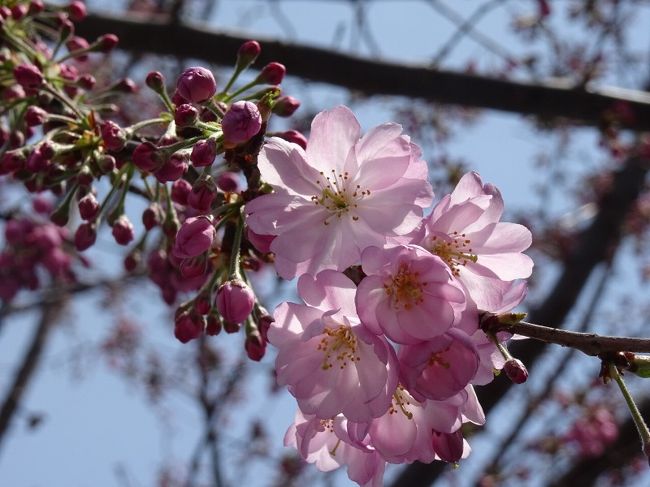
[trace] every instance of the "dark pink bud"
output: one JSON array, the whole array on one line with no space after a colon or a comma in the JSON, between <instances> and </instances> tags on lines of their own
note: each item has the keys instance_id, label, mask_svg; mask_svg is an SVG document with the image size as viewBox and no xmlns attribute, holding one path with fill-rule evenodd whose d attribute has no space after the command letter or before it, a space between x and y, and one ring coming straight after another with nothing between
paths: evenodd
<instances>
[{"instance_id":1,"label":"dark pink bud","mask_svg":"<svg viewBox=\"0 0 650 487\"><path fill-rule=\"evenodd\" d=\"M183 343L186 343L201 336L205 327L205 319L199 315L186 313L184 313L176 318L175 323L174 334L177 339Z\"/></svg>"},{"instance_id":2,"label":"dark pink bud","mask_svg":"<svg viewBox=\"0 0 650 487\"><path fill-rule=\"evenodd\" d=\"M260 252L264 254L271 252L270 248L272 241L277 237L274 235L261 235L254 232L249 228L247 228L247 238L250 243Z\"/></svg>"},{"instance_id":3,"label":"dark pink bud","mask_svg":"<svg viewBox=\"0 0 650 487\"><path fill-rule=\"evenodd\" d=\"M34 172L38 172L43 171L48 168L51 164L51 158L46 157L48 151L42 151L40 145L31 153L27 160L25 164L25 168L30 171Z\"/></svg>"},{"instance_id":4,"label":"dark pink bud","mask_svg":"<svg viewBox=\"0 0 650 487\"><path fill-rule=\"evenodd\" d=\"M217 177L216 182L218 188L225 192L236 192L239 188L239 179L237 174L233 172L227 171L222 173Z\"/></svg>"},{"instance_id":5,"label":"dark pink bud","mask_svg":"<svg viewBox=\"0 0 650 487\"><path fill-rule=\"evenodd\" d=\"M457 430L456 432L450 434L446 433L441 433L434 431L432 437L432 445L435 452L443 461L450 462L456 462L461 459L463 451L463 438L461 430Z\"/></svg>"},{"instance_id":6,"label":"dark pink bud","mask_svg":"<svg viewBox=\"0 0 650 487\"><path fill-rule=\"evenodd\" d=\"M87 249L92 246L95 242L97 236L95 227L90 223L84 223L80 225L75 233L74 240L75 246L77 250L82 251Z\"/></svg>"},{"instance_id":7,"label":"dark pink bud","mask_svg":"<svg viewBox=\"0 0 650 487\"><path fill-rule=\"evenodd\" d=\"M273 107L273 113L279 116L284 117L288 117L292 115L300 106L300 101L294 97L288 96L281 96L275 103Z\"/></svg>"},{"instance_id":8,"label":"dark pink bud","mask_svg":"<svg viewBox=\"0 0 650 487\"><path fill-rule=\"evenodd\" d=\"M524 364L518 359L513 358L505 362L503 369L507 377L515 384L521 384L527 381L528 376L528 372Z\"/></svg>"},{"instance_id":9,"label":"dark pink bud","mask_svg":"<svg viewBox=\"0 0 650 487\"><path fill-rule=\"evenodd\" d=\"M86 7L84 3L80 1L74 0L76 1L71 2L68 8L68 12L71 18L76 22L80 22L86 17L87 13Z\"/></svg>"},{"instance_id":10,"label":"dark pink bud","mask_svg":"<svg viewBox=\"0 0 650 487\"><path fill-rule=\"evenodd\" d=\"M121 215L114 223L112 229L112 234L116 242L121 245L128 245L134 238L134 228L132 224L126 216L127 215Z\"/></svg>"},{"instance_id":11,"label":"dark pink bud","mask_svg":"<svg viewBox=\"0 0 650 487\"><path fill-rule=\"evenodd\" d=\"M44 10L44 4L42 0L32 0L29 5L29 13L33 15L40 13Z\"/></svg>"},{"instance_id":12,"label":"dark pink bud","mask_svg":"<svg viewBox=\"0 0 650 487\"><path fill-rule=\"evenodd\" d=\"M205 252L211 248L215 235L215 230L213 224L208 218L202 217L191 217L184 222L177 233L173 250L173 255L178 258L184 259L197 256Z\"/></svg>"},{"instance_id":13,"label":"dark pink bud","mask_svg":"<svg viewBox=\"0 0 650 487\"><path fill-rule=\"evenodd\" d=\"M11 11L9 7L2 5L4 6L0 6L0 18L5 19L11 17Z\"/></svg>"},{"instance_id":14,"label":"dark pink bud","mask_svg":"<svg viewBox=\"0 0 650 487\"><path fill-rule=\"evenodd\" d=\"M206 331L205 329L206 334L211 336L215 336L219 334L222 328L222 324L220 319L218 315L214 314L210 314L207 318Z\"/></svg>"},{"instance_id":15,"label":"dark pink bud","mask_svg":"<svg viewBox=\"0 0 650 487\"><path fill-rule=\"evenodd\" d=\"M145 81L146 85L156 93L161 93L165 88L165 79L161 72L156 71L152 71L147 74Z\"/></svg>"},{"instance_id":16,"label":"dark pink bud","mask_svg":"<svg viewBox=\"0 0 650 487\"><path fill-rule=\"evenodd\" d=\"M143 224L146 230L150 230L161 223L161 209L157 204L153 203L153 204L143 211L142 218Z\"/></svg>"},{"instance_id":17,"label":"dark pink bud","mask_svg":"<svg viewBox=\"0 0 650 487\"><path fill-rule=\"evenodd\" d=\"M296 144L300 146L306 150L307 146L307 139L299 131L295 130L289 130L284 132L276 134L277 136L283 139Z\"/></svg>"},{"instance_id":18,"label":"dark pink bud","mask_svg":"<svg viewBox=\"0 0 650 487\"><path fill-rule=\"evenodd\" d=\"M118 92L131 94L136 93L140 90L137 85L134 81L129 78L123 78L113 85L113 89Z\"/></svg>"},{"instance_id":19,"label":"dark pink bud","mask_svg":"<svg viewBox=\"0 0 650 487\"><path fill-rule=\"evenodd\" d=\"M242 68L248 66L254 62L260 54L261 50L261 46L256 40L250 40L243 43L240 47L238 51L237 58L237 66Z\"/></svg>"},{"instance_id":20,"label":"dark pink bud","mask_svg":"<svg viewBox=\"0 0 650 487\"><path fill-rule=\"evenodd\" d=\"M214 182L210 179L205 179L203 180L199 180L194 186L188 196L188 205L196 210L200 212L208 212L216 196L216 189L214 186Z\"/></svg>"},{"instance_id":21,"label":"dark pink bud","mask_svg":"<svg viewBox=\"0 0 650 487\"><path fill-rule=\"evenodd\" d=\"M14 20L19 20L26 16L28 11L28 6L25 4L16 4L18 5L14 5L11 9L11 13Z\"/></svg>"},{"instance_id":22,"label":"dark pink bud","mask_svg":"<svg viewBox=\"0 0 650 487\"><path fill-rule=\"evenodd\" d=\"M277 85L281 83L286 73L286 69L284 65L276 62L271 62L264 67L256 79L257 83L262 83L274 85Z\"/></svg>"},{"instance_id":23,"label":"dark pink bud","mask_svg":"<svg viewBox=\"0 0 650 487\"><path fill-rule=\"evenodd\" d=\"M165 161L161 167L154 172L156 179L162 183L175 181L181 178L183 174L187 171L189 158L189 153L186 151L179 151L174 153Z\"/></svg>"},{"instance_id":24,"label":"dark pink bud","mask_svg":"<svg viewBox=\"0 0 650 487\"><path fill-rule=\"evenodd\" d=\"M78 203L79 211L81 218L87 221L94 220L98 213L100 208L98 201L92 193L89 193L80 199Z\"/></svg>"},{"instance_id":25,"label":"dark pink bud","mask_svg":"<svg viewBox=\"0 0 650 487\"><path fill-rule=\"evenodd\" d=\"M82 88L86 90L90 90L95 86L96 82L96 81L95 77L89 74L84 74L79 77L78 81L78 85Z\"/></svg>"},{"instance_id":26,"label":"dark pink bud","mask_svg":"<svg viewBox=\"0 0 650 487\"><path fill-rule=\"evenodd\" d=\"M197 109L193 106L189 104L182 104L176 107L174 118L175 122L178 127L185 127L193 125L197 121L199 113Z\"/></svg>"},{"instance_id":27,"label":"dark pink bud","mask_svg":"<svg viewBox=\"0 0 650 487\"><path fill-rule=\"evenodd\" d=\"M222 121L222 126L225 142L232 145L240 144L247 141L259 132L262 124L262 118L258 108L254 103L247 101L239 101L232 104L230 108L225 114Z\"/></svg>"},{"instance_id":28,"label":"dark pink bud","mask_svg":"<svg viewBox=\"0 0 650 487\"><path fill-rule=\"evenodd\" d=\"M208 263L207 259L205 255L200 256L181 260L178 267L183 278L190 280L197 277L205 275L207 268Z\"/></svg>"},{"instance_id":29,"label":"dark pink bud","mask_svg":"<svg viewBox=\"0 0 650 487\"><path fill-rule=\"evenodd\" d=\"M194 308L198 313L202 315L206 315L210 312L211 306L211 301L208 293L203 293L195 298Z\"/></svg>"},{"instance_id":30,"label":"dark pink bud","mask_svg":"<svg viewBox=\"0 0 650 487\"><path fill-rule=\"evenodd\" d=\"M17 219L9 219L6 223L4 231L6 241L11 245L18 245L24 241L26 237L33 229L34 225L29 220Z\"/></svg>"},{"instance_id":31,"label":"dark pink bud","mask_svg":"<svg viewBox=\"0 0 650 487\"><path fill-rule=\"evenodd\" d=\"M114 34L109 33L104 35L97 39L95 43L96 49L102 52L109 52L114 49L117 45L119 41L118 37Z\"/></svg>"},{"instance_id":32,"label":"dark pink bud","mask_svg":"<svg viewBox=\"0 0 650 487\"><path fill-rule=\"evenodd\" d=\"M216 305L217 309L227 323L241 323L249 316L253 309L255 302L255 297L253 291L240 279L231 279L219 287L216 298Z\"/></svg>"},{"instance_id":33,"label":"dark pink bud","mask_svg":"<svg viewBox=\"0 0 650 487\"><path fill-rule=\"evenodd\" d=\"M115 158L111 155L107 154L103 154L97 158L96 162L97 162L98 167L102 173L106 174L112 172L116 166L116 162Z\"/></svg>"},{"instance_id":34,"label":"dark pink bud","mask_svg":"<svg viewBox=\"0 0 650 487\"><path fill-rule=\"evenodd\" d=\"M14 67L13 73L17 83L26 89L32 89L37 88L43 84L44 78L39 68L30 64L22 64Z\"/></svg>"},{"instance_id":35,"label":"dark pink bud","mask_svg":"<svg viewBox=\"0 0 650 487\"><path fill-rule=\"evenodd\" d=\"M28 126L35 126L42 125L47 119L48 113L40 107L34 105L30 105L27 109L25 113L25 121Z\"/></svg>"},{"instance_id":36,"label":"dark pink bud","mask_svg":"<svg viewBox=\"0 0 650 487\"><path fill-rule=\"evenodd\" d=\"M105 121L100 125L100 130L104 145L108 150L117 152L124 148L127 140L127 136L124 130L119 125L112 121Z\"/></svg>"},{"instance_id":37,"label":"dark pink bud","mask_svg":"<svg viewBox=\"0 0 650 487\"><path fill-rule=\"evenodd\" d=\"M266 344L260 335L259 331L256 330L246 335L245 348L247 354L250 359L256 361L260 361L264 357L266 348Z\"/></svg>"},{"instance_id":38,"label":"dark pink bud","mask_svg":"<svg viewBox=\"0 0 650 487\"><path fill-rule=\"evenodd\" d=\"M43 196L38 195L40 196L36 196L32 202L32 207L35 212L45 215L47 215L54 209L53 202L49 199Z\"/></svg>"},{"instance_id":39,"label":"dark pink bud","mask_svg":"<svg viewBox=\"0 0 650 487\"><path fill-rule=\"evenodd\" d=\"M135 270L137 267L139 263L139 254L137 253L129 253L124 259L124 268L127 272L131 272Z\"/></svg>"},{"instance_id":40,"label":"dark pink bud","mask_svg":"<svg viewBox=\"0 0 650 487\"><path fill-rule=\"evenodd\" d=\"M267 335L271 325L275 321L273 318L264 308L260 307L260 314L257 320L257 323L260 334L265 343L269 341Z\"/></svg>"},{"instance_id":41,"label":"dark pink bud","mask_svg":"<svg viewBox=\"0 0 650 487\"><path fill-rule=\"evenodd\" d=\"M177 84L177 90L180 95L187 100L193 103L200 103L205 101L212 97L216 92L216 82L212 73L208 70L202 67L192 67L185 70L178 79Z\"/></svg>"},{"instance_id":42,"label":"dark pink bud","mask_svg":"<svg viewBox=\"0 0 650 487\"><path fill-rule=\"evenodd\" d=\"M15 171L20 169L25 165L26 159L22 151L9 151L4 154L0 160L0 175L5 174L9 174Z\"/></svg>"},{"instance_id":43,"label":"dark pink bud","mask_svg":"<svg viewBox=\"0 0 650 487\"><path fill-rule=\"evenodd\" d=\"M171 194L172 201L178 204L183 206L187 205L188 196L192 190L191 184L187 181L183 179L175 180L172 185Z\"/></svg>"},{"instance_id":44,"label":"dark pink bud","mask_svg":"<svg viewBox=\"0 0 650 487\"><path fill-rule=\"evenodd\" d=\"M89 42L84 38L76 36L72 36L66 43L66 46L69 52L73 53L76 51L84 51L89 48ZM88 59L88 55L85 53L81 53L73 57L82 63Z\"/></svg>"},{"instance_id":45,"label":"dark pink bud","mask_svg":"<svg viewBox=\"0 0 650 487\"><path fill-rule=\"evenodd\" d=\"M201 167L210 166L214 162L217 152L217 145L215 140L211 138L206 139L198 142L193 146L190 158L192 164L196 167Z\"/></svg>"},{"instance_id":46,"label":"dark pink bud","mask_svg":"<svg viewBox=\"0 0 650 487\"><path fill-rule=\"evenodd\" d=\"M143 171L151 172L161 165L161 156L156 146L149 142L145 142L138 145L134 150L132 157L134 164Z\"/></svg>"}]
</instances>

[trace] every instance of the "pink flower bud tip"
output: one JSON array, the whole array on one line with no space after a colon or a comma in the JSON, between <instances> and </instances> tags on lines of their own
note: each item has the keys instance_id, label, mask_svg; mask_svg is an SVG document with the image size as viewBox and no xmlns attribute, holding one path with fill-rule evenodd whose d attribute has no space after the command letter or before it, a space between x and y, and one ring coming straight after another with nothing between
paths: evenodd
<instances>
[{"instance_id":1,"label":"pink flower bud tip","mask_svg":"<svg viewBox=\"0 0 650 487\"><path fill-rule=\"evenodd\" d=\"M222 173L218 176L216 181L218 188L225 192L236 192L239 188L239 179L237 174L231 171L227 171Z\"/></svg>"},{"instance_id":2,"label":"pink flower bud tip","mask_svg":"<svg viewBox=\"0 0 650 487\"><path fill-rule=\"evenodd\" d=\"M210 71L202 67L192 67L185 70L178 79L176 88L179 95L190 102L195 103L200 103L205 101L212 97L216 92L217 85L213 75Z\"/></svg>"},{"instance_id":3,"label":"pink flower bud tip","mask_svg":"<svg viewBox=\"0 0 650 487\"><path fill-rule=\"evenodd\" d=\"M156 71L152 71L147 74L145 81L146 85L150 88L157 93L161 92L165 86L165 81L164 77L161 72Z\"/></svg>"},{"instance_id":4,"label":"pink flower bud tip","mask_svg":"<svg viewBox=\"0 0 650 487\"><path fill-rule=\"evenodd\" d=\"M82 21L86 17L87 13L86 7L84 3L80 1L74 0L76 1L71 2L68 7L68 11L71 18L76 22Z\"/></svg>"},{"instance_id":5,"label":"pink flower bud tip","mask_svg":"<svg viewBox=\"0 0 650 487\"><path fill-rule=\"evenodd\" d=\"M273 85L277 85L281 83L286 73L286 69L285 66L277 62L271 62L264 67L260 73L257 78L258 83L264 83Z\"/></svg>"},{"instance_id":6,"label":"pink flower bud tip","mask_svg":"<svg viewBox=\"0 0 650 487\"><path fill-rule=\"evenodd\" d=\"M112 229L112 234L116 242L121 245L128 245L134 238L134 228L132 224L126 216L127 215L122 215L114 222Z\"/></svg>"},{"instance_id":7,"label":"pink flower bud tip","mask_svg":"<svg viewBox=\"0 0 650 487\"><path fill-rule=\"evenodd\" d=\"M266 344L263 340L259 332L255 331L247 336L245 342L245 349L248 356L251 360L260 361L264 357L266 348Z\"/></svg>"},{"instance_id":8,"label":"pink flower bud tip","mask_svg":"<svg viewBox=\"0 0 650 487\"><path fill-rule=\"evenodd\" d=\"M177 107L175 111L174 118L175 122L178 127L185 127L193 125L197 120L199 115L198 111L195 107L190 104L182 104Z\"/></svg>"},{"instance_id":9,"label":"pink flower bud tip","mask_svg":"<svg viewBox=\"0 0 650 487\"><path fill-rule=\"evenodd\" d=\"M283 139L296 144L300 146L306 150L307 146L307 140L303 134L296 130L289 130L278 134L279 137Z\"/></svg>"},{"instance_id":10,"label":"pink flower bud tip","mask_svg":"<svg viewBox=\"0 0 650 487\"><path fill-rule=\"evenodd\" d=\"M36 88L43 84L44 79L42 73L38 67L30 64L20 64L14 68L13 74L18 84L27 89Z\"/></svg>"},{"instance_id":11,"label":"pink flower bud tip","mask_svg":"<svg viewBox=\"0 0 650 487\"><path fill-rule=\"evenodd\" d=\"M247 101L239 101L232 104L229 110L226 112L222 121L222 127L224 135L224 139L228 144L237 145L247 141L259 132L262 124L262 118L258 108L254 103Z\"/></svg>"},{"instance_id":12,"label":"pink flower bud tip","mask_svg":"<svg viewBox=\"0 0 650 487\"><path fill-rule=\"evenodd\" d=\"M300 101L294 97L288 96L281 96L275 103L273 107L273 111L276 115L284 117L288 117L292 115L300 106Z\"/></svg>"},{"instance_id":13,"label":"pink flower bud tip","mask_svg":"<svg viewBox=\"0 0 650 487\"><path fill-rule=\"evenodd\" d=\"M119 39L115 34L110 33L102 36L96 41L97 49L103 52L109 52L117 46Z\"/></svg>"},{"instance_id":14,"label":"pink flower bud tip","mask_svg":"<svg viewBox=\"0 0 650 487\"><path fill-rule=\"evenodd\" d=\"M249 316L253 309L255 302L255 297L253 292L247 284L240 279L231 279L220 286L217 292L216 301L216 305L217 309L227 323L241 323Z\"/></svg>"},{"instance_id":15,"label":"pink flower bud tip","mask_svg":"<svg viewBox=\"0 0 650 487\"><path fill-rule=\"evenodd\" d=\"M183 313L175 319L174 336L182 343L186 343L201 336L204 330L205 324L201 316L192 316L186 313Z\"/></svg>"},{"instance_id":16,"label":"pink flower bud tip","mask_svg":"<svg viewBox=\"0 0 650 487\"><path fill-rule=\"evenodd\" d=\"M117 124L111 121L104 121L100 127L100 132L106 149L110 151L120 151L125 146L127 139L125 131Z\"/></svg>"},{"instance_id":17,"label":"pink flower bud tip","mask_svg":"<svg viewBox=\"0 0 650 487\"><path fill-rule=\"evenodd\" d=\"M94 219L97 216L100 206L97 200L93 194L89 193L79 200L78 204L79 210L80 215L83 220L90 221Z\"/></svg>"},{"instance_id":18,"label":"pink flower bud tip","mask_svg":"<svg viewBox=\"0 0 650 487\"><path fill-rule=\"evenodd\" d=\"M259 55L261 51L261 46L256 40L250 40L243 43L240 47L238 51L238 65L245 66L252 64Z\"/></svg>"},{"instance_id":19,"label":"pink flower bud tip","mask_svg":"<svg viewBox=\"0 0 650 487\"><path fill-rule=\"evenodd\" d=\"M75 246L78 251L82 251L87 249L95 243L96 239L96 231L93 225L89 223L84 223L80 225L75 233L74 240Z\"/></svg>"},{"instance_id":20,"label":"pink flower bud tip","mask_svg":"<svg viewBox=\"0 0 650 487\"><path fill-rule=\"evenodd\" d=\"M217 145L215 140L211 138L206 139L198 142L193 146L190 158L192 164L196 167L204 167L212 165L215 159L217 152Z\"/></svg>"},{"instance_id":21,"label":"pink flower bud tip","mask_svg":"<svg viewBox=\"0 0 650 487\"><path fill-rule=\"evenodd\" d=\"M185 259L198 256L210 249L215 237L215 230L211 220L205 217L191 217L184 222L177 233L173 250L173 255L178 258Z\"/></svg>"},{"instance_id":22,"label":"pink flower bud tip","mask_svg":"<svg viewBox=\"0 0 650 487\"><path fill-rule=\"evenodd\" d=\"M518 359L513 358L505 362L503 369L507 376L513 383L517 384L521 384L527 381L528 376L528 372L524 364Z\"/></svg>"}]
</instances>

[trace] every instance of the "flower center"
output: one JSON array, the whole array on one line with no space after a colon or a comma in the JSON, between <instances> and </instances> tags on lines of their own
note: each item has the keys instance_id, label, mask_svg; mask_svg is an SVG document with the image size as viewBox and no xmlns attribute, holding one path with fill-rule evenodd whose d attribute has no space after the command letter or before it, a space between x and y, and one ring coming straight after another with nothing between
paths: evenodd
<instances>
[{"instance_id":1,"label":"flower center","mask_svg":"<svg viewBox=\"0 0 650 487\"><path fill-rule=\"evenodd\" d=\"M387 414L395 414L399 412L403 413L410 421L413 417L413 413L412 413L406 409L407 406L411 406L411 400L410 396L406 392L404 387L400 384L397 388L393 395L392 401Z\"/></svg>"},{"instance_id":2,"label":"flower center","mask_svg":"<svg viewBox=\"0 0 650 487\"><path fill-rule=\"evenodd\" d=\"M434 235L430 240L430 251L434 254L439 256L450 268L454 276L459 276L459 266L464 266L469 262L477 262L478 256L472 253L471 243L470 239L466 239L466 234L459 234L455 230L450 236L449 240L444 239Z\"/></svg>"},{"instance_id":3,"label":"flower center","mask_svg":"<svg viewBox=\"0 0 650 487\"><path fill-rule=\"evenodd\" d=\"M321 368L324 370L330 370L334 365L334 361L338 362L339 368L343 369L347 366L348 362L357 362L361 360L357 353L357 340L350 327L342 325L336 328L325 327L321 340L316 348L324 353L323 362Z\"/></svg>"},{"instance_id":4,"label":"flower center","mask_svg":"<svg viewBox=\"0 0 650 487\"><path fill-rule=\"evenodd\" d=\"M398 273L390 279L388 283L383 285L387 295L391 296L392 300L392 306L397 310L404 309L408 310L415 306L419 305L423 300L423 289L427 284L427 282L420 282L419 273L411 271L410 267L406 264L400 265Z\"/></svg>"},{"instance_id":5,"label":"flower center","mask_svg":"<svg viewBox=\"0 0 650 487\"><path fill-rule=\"evenodd\" d=\"M337 175L335 170L331 169L331 175L326 176L324 172L320 172L321 178L315 183L322 188L320 195L315 195L310 198L315 204L321 206L329 211L330 215L323 221L324 225L328 225L331 217L335 216L340 219L344 215L358 207L357 202L364 197L369 195L371 191L362 189L360 184L353 188L349 188L349 173L345 172ZM355 221L360 218L354 214L351 219Z\"/></svg>"},{"instance_id":6,"label":"flower center","mask_svg":"<svg viewBox=\"0 0 650 487\"><path fill-rule=\"evenodd\" d=\"M428 365L429 367L437 365L446 369L450 369L451 365L445 358L443 354L449 351L450 347L447 347L446 349L431 354L428 361Z\"/></svg>"}]
</instances>

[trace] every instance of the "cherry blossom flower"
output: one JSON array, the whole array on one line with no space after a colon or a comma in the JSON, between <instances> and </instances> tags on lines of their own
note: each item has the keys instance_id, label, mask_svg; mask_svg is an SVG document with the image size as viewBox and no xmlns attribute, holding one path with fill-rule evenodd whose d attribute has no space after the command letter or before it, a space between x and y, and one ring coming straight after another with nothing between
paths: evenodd
<instances>
[{"instance_id":1,"label":"cherry blossom flower","mask_svg":"<svg viewBox=\"0 0 650 487\"><path fill-rule=\"evenodd\" d=\"M530 246L532 238L529 230L522 225L499 221L505 205L498 189L489 184L483 184L478 174L471 172L463 176L452 193L444 197L436 206L424 223L425 235L422 239L413 241L429 250L445 261L455 276L460 280L479 309L498 313L510 310L525 298L526 283L518 280L531 276L533 261L522 252Z\"/></svg>"},{"instance_id":2,"label":"cherry blossom flower","mask_svg":"<svg viewBox=\"0 0 650 487\"><path fill-rule=\"evenodd\" d=\"M361 137L359 124L349 108L341 106L329 111L322 112L315 117L306 151L299 146L278 138L272 138L263 148L259 157L259 168L263 179L274 188L274 192L257 198L246 205L249 226L257 234L278 236L271 245L271 251L276 254L276 269L280 276L289 279L305 273L314 275L324 269L343 270L357 262L363 249L373 245L381 247L392 238L409 233L419 225L424 208L431 204L432 190L426 178L426 165L419 160L420 151L403 132L400 125L389 123L380 125Z\"/></svg>"},{"instance_id":3,"label":"cherry blossom flower","mask_svg":"<svg viewBox=\"0 0 650 487\"><path fill-rule=\"evenodd\" d=\"M415 344L441 335L453 325L458 323L465 308L465 295L461 287L455 282L449 269L440 258L417 246L399 246L388 249L368 247L361 256L362 269L368 275L360 283L356 298L357 307L361 320L368 329L378 335L385 333L390 339L403 344Z\"/></svg>"},{"instance_id":4,"label":"cherry blossom flower","mask_svg":"<svg viewBox=\"0 0 650 487\"><path fill-rule=\"evenodd\" d=\"M395 353L385 338L372 335L361 325L355 309L354 298L356 289L353 282L344 275L335 271L323 271L314 278L308 275L302 276L298 283L299 295L306 304L282 303L274 312L275 321L268 332L268 341L279 349L276 361L277 382L281 385L286 385L297 400L300 408L305 414L312 414L321 419L329 419L342 412L349 420L361 422L383 415L390 405L397 383L397 365Z\"/></svg>"},{"instance_id":5,"label":"cherry blossom flower","mask_svg":"<svg viewBox=\"0 0 650 487\"><path fill-rule=\"evenodd\" d=\"M300 456L309 463L313 463L321 471L331 471L344 465L348 467L348 477L363 487L383 487L383 476L386 462L376 451L368 447L354 445L347 434L347 420L341 415L326 420L303 414L299 409L294 422L289 428L284 439L285 446L296 448Z\"/></svg>"}]
</instances>

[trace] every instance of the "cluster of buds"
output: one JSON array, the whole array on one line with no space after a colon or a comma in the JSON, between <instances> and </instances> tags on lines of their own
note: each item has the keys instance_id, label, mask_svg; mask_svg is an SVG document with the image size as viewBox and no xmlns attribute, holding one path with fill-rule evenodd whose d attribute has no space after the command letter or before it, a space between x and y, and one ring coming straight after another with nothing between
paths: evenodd
<instances>
[{"instance_id":1,"label":"cluster of buds","mask_svg":"<svg viewBox=\"0 0 650 487\"><path fill-rule=\"evenodd\" d=\"M287 72L283 65L274 61L262 67L252 81L238 85L239 76L254 64L262 49L257 41L247 41L239 49L233 74L221 91L212 72L204 67L190 67L180 74L171 93L161 72L150 72L144 83L159 96L166 109L157 117L122 126L109 97L137 92L138 87L128 78L103 86L85 69L93 53L107 53L119 43L117 37L109 33L92 42L75 35L74 23L87 16L84 2L74 1L65 6L49 6L38 1L16 2L12 8L0 7L3 75L1 104L14 115L0 131L0 173L34 193L49 192L58 199L47 228L59 228L62 236L71 225L70 251L84 251L95 244L104 222L110 227L114 242L128 248L124 262L125 270L132 271L146 267L168 305L176 305L181 296L185 301L177 306L175 336L184 343L205 333L246 331L245 349L251 358L259 361L265 353L270 316L256 300L246 274L270 262L272 257L249 242L241 209L247 201L270 189L262 185L256 161L271 115L290 116L300 105L294 97L283 95L279 86ZM2 300L13 299L15 287L34 287L35 274L8 266L2 270L13 287L3 292ZM142 233L128 215L127 197L134 192L149 202L142 216ZM34 26L36 19L48 27L55 50L50 49ZM32 263L45 263L54 269L56 259L45 251ZM279 135L305 145L306 139L294 130ZM11 221L7 227L15 242L16 224Z\"/></svg>"}]
</instances>

